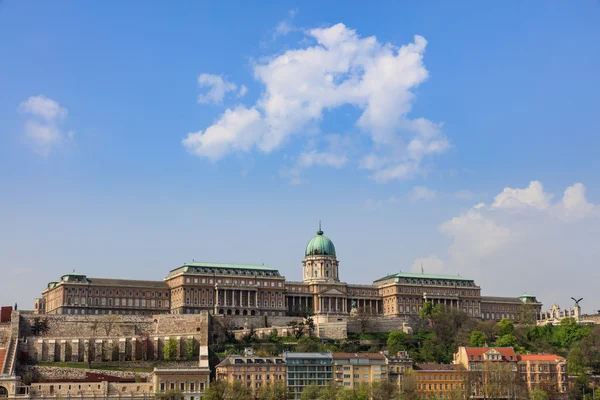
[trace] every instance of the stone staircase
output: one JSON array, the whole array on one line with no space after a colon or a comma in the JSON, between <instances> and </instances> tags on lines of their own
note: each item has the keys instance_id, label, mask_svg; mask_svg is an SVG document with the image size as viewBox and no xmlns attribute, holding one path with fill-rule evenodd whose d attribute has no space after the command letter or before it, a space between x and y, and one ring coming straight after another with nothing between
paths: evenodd
<instances>
[{"instance_id":1,"label":"stone staircase","mask_svg":"<svg viewBox=\"0 0 600 400\"><path fill-rule=\"evenodd\" d=\"M15 338L11 338L10 345L6 351L3 363L0 363L0 365L3 365L2 374L5 375L12 375L14 371L16 355L18 346L18 344Z\"/></svg>"}]
</instances>

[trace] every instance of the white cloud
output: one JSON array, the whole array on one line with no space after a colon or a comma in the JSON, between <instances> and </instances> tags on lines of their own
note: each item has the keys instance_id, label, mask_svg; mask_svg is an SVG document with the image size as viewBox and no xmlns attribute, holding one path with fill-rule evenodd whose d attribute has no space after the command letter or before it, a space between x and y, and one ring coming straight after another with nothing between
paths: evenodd
<instances>
[{"instance_id":1,"label":"white cloud","mask_svg":"<svg viewBox=\"0 0 600 400\"><path fill-rule=\"evenodd\" d=\"M238 94L239 97L243 97L248 91L247 87L246 86L242 84L239 89Z\"/></svg>"},{"instance_id":2,"label":"white cloud","mask_svg":"<svg viewBox=\"0 0 600 400\"><path fill-rule=\"evenodd\" d=\"M239 105L236 109L227 109L217 122L204 131L189 133L182 143L188 151L196 155L208 158L212 160L216 160L228 153L235 151L247 151L256 144L256 139L265 128L259 112L254 108L249 109Z\"/></svg>"},{"instance_id":3,"label":"white cloud","mask_svg":"<svg viewBox=\"0 0 600 400\"><path fill-rule=\"evenodd\" d=\"M209 88L209 91L198 96L197 103L210 103L221 104L227 92L232 92L238 90L235 84L227 81L222 76L203 73L198 78L198 85L202 88ZM239 92L241 97L248 90L243 85Z\"/></svg>"},{"instance_id":4,"label":"white cloud","mask_svg":"<svg viewBox=\"0 0 600 400\"><path fill-rule=\"evenodd\" d=\"M58 102L43 95L39 95L37 96L31 96L20 104L19 108L21 112L41 117L47 120L53 120L66 117L68 111L60 106Z\"/></svg>"},{"instance_id":5,"label":"white cloud","mask_svg":"<svg viewBox=\"0 0 600 400\"><path fill-rule=\"evenodd\" d=\"M507 187L501 193L496 196L492 205L491 208L516 209L526 207L532 207L541 210L548 208L553 196L544 192L542 183L538 181L531 181L528 187L524 189L515 189Z\"/></svg>"},{"instance_id":6,"label":"white cloud","mask_svg":"<svg viewBox=\"0 0 600 400\"><path fill-rule=\"evenodd\" d=\"M340 168L345 165L347 161L347 157L342 155L337 155L332 153L326 152L320 152L316 150L312 150L308 152L304 152L299 155L297 165L302 168L306 168L310 167L314 165L321 166L331 166L336 168Z\"/></svg>"},{"instance_id":7,"label":"white cloud","mask_svg":"<svg viewBox=\"0 0 600 400\"><path fill-rule=\"evenodd\" d=\"M437 194L437 192L424 186L415 186L409 194L409 199L414 202L421 200L427 200L425 201L431 200L435 198Z\"/></svg>"},{"instance_id":8,"label":"white cloud","mask_svg":"<svg viewBox=\"0 0 600 400\"><path fill-rule=\"evenodd\" d=\"M600 256L597 244L600 240L598 225L600 206L589 202L585 195L586 188L583 184L577 183L567 188L561 198L553 201L554 195L544 192L541 182L533 181L525 188L506 188L494 198L493 204L489 207L481 203L440 225L438 230L452 240L447 250L452 261L451 270L476 279L488 295L517 295L526 290L535 292L547 303L559 301L550 297L550 288L568 299L568 292L576 290L582 295L591 296L596 290L591 283L597 280L597 261ZM589 279L569 279L574 268ZM512 288L505 287L506 279L510 279Z\"/></svg>"},{"instance_id":9,"label":"white cloud","mask_svg":"<svg viewBox=\"0 0 600 400\"><path fill-rule=\"evenodd\" d=\"M284 36L290 33L290 32L299 30L292 25L293 18L294 19L298 12L298 9L293 9L288 12L288 16L277 24L273 37L274 40L279 36Z\"/></svg>"},{"instance_id":10,"label":"white cloud","mask_svg":"<svg viewBox=\"0 0 600 400\"><path fill-rule=\"evenodd\" d=\"M39 95L30 97L19 105L19 111L28 115L30 119L25 121L24 130L24 140L32 147L33 151L42 156L48 156L53 149L63 141L65 136L59 125L68 113L67 109L60 106L58 102L43 95ZM67 135L69 139L73 139L74 134L71 130Z\"/></svg>"},{"instance_id":11,"label":"white cloud","mask_svg":"<svg viewBox=\"0 0 600 400\"><path fill-rule=\"evenodd\" d=\"M414 260L411 266L411 271L420 273L422 271L426 274L441 274L445 272L445 265L444 261L440 259L435 255L430 255L426 257L420 258Z\"/></svg>"},{"instance_id":12,"label":"white cloud","mask_svg":"<svg viewBox=\"0 0 600 400\"><path fill-rule=\"evenodd\" d=\"M415 36L414 42L400 47L387 43L381 43L374 36L363 38L342 23L326 28L311 29L306 36L317 43L266 57L254 66L254 78L265 87L262 95L251 109L255 110L263 128L257 132L252 132L249 139L237 133L223 135L229 143L216 147L195 151L197 155L217 159L224 157L230 151L242 148L249 150L254 147L268 153L282 146L293 135L307 135L309 124L315 124L325 118L324 112L348 105L356 107L361 113L355 124L371 138L379 162L375 163L367 156L360 165L372 171L373 177L377 182L408 179L422 172L421 163L425 157L445 152L451 145L442 131L442 125L423 118L408 119L414 97L413 90L428 78L428 73L422 61L427 42L422 36ZM232 118L232 113L243 112L248 108L240 106L233 111L229 109L213 126L224 126L222 118ZM220 90L209 98L221 99L227 91ZM247 145L239 146L233 142L244 140ZM246 128L238 126L238 132L250 132ZM256 123L255 118L247 123Z\"/></svg>"}]
</instances>

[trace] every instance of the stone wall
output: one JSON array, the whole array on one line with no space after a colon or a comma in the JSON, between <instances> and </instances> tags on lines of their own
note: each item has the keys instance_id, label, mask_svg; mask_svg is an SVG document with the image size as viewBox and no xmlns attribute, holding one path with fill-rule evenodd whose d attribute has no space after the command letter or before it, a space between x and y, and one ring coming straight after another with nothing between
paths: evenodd
<instances>
[{"instance_id":1,"label":"stone wall","mask_svg":"<svg viewBox=\"0 0 600 400\"><path fill-rule=\"evenodd\" d=\"M0 348L7 348L10 342L11 332L11 327L10 323L4 323L0 324Z\"/></svg>"},{"instance_id":2,"label":"stone wall","mask_svg":"<svg viewBox=\"0 0 600 400\"><path fill-rule=\"evenodd\" d=\"M47 320L49 330L42 336L54 338L73 338L102 337L113 338L138 336L143 334L155 335L193 334L199 337L201 345L208 344L209 313L205 311L199 314L186 314L182 315L166 314L160 314L153 316L116 315L62 315L48 314L40 316L30 314L21 316L20 329L20 337L31 337L31 330L36 318Z\"/></svg>"},{"instance_id":3,"label":"stone wall","mask_svg":"<svg viewBox=\"0 0 600 400\"><path fill-rule=\"evenodd\" d=\"M305 320L301 317L288 316L284 317L268 316L227 316L213 315L212 318L213 323L221 323L238 330L248 327L254 327L254 329L275 327L279 329L279 327L286 327L291 321L300 322Z\"/></svg>"},{"instance_id":4,"label":"stone wall","mask_svg":"<svg viewBox=\"0 0 600 400\"><path fill-rule=\"evenodd\" d=\"M41 381L57 381L80 380L86 379L88 375L86 374L101 374L118 378L132 380L137 377L151 382L152 372L143 372L121 371L77 368L56 367L38 366L25 366L22 371L23 373L30 371L35 376L39 376Z\"/></svg>"},{"instance_id":5,"label":"stone wall","mask_svg":"<svg viewBox=\"0 0 600 400\"><path fill-rule=\"evenodd\" d=\"M337 322L321 323L317 325L317 334L319 338L330 339L346 339L348 331L348 323L341 321L342 322Z\"/></svg>"}]
</instances>

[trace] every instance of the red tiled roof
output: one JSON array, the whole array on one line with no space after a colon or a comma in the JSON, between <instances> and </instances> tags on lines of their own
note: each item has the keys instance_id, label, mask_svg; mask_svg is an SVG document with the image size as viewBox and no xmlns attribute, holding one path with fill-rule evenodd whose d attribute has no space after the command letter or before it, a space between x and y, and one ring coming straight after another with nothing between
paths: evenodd
<instances>
[{"instance_id":1,"label":"red tiled roof","mask_svg":"<svg viewBox=\"0 0 600 400\"><path fill-rule=\"evenodd\" d=\"M2 369L4 365L7 350L4 348L0 348L0 369Z\"/></svg>"},{"instance_id":2,"label":"red tiled roof","mask_svg":"<svg viewBox=\"0 0 600 400\"><path fill-rule=\"evenodd\" d=\"M479 356L482 356L489 351L493 349L501 354L505 359L510 360L511 355L516 362L517 356L512 347L466 347L465 349L470 362L472 356L474 356L476 361L480 361L476 358Z\"/></svg>"},{"instance_id":3,"label":"red tiled roof","mask_svg":"<svg viewBox=\"0 0 600 400\"><path fill-rule=\"evenodd\" d=\"M564 362L565 360L564 358L555 354L528 354L526 355L519 355L518 358L519 361L559 361Z\"/></svg>"},{"instance_id":4,"label":"red tiled roof","mask_svg":"<svg viewBox=\"0 0 600 400\"><path fill-rule=\"evenodd\" d=\"M384 360L385 358L382 354L378 353L332 353L332 356L334 360L343 359L373 359Z\"/></svg>"}]
</instances>

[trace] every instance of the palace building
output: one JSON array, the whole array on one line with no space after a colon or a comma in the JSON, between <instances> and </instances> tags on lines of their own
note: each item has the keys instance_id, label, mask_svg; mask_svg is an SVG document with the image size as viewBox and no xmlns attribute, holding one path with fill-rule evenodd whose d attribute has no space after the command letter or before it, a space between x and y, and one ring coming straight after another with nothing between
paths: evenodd
<instances>
[{"instance_id":1,"label":"palace building","mask_svg":"<svg viewBox=\"0 0 600 400\"><path fill-rule=\"evenodd\" d=\"M471 279L459 276L399 272L374 280L372 284L348 284L340 280L339 267L335 246L319 227L316 235L308 242L302 262L302 281L287 281L278 270L261 265L230 264L195 262L185 264L170 271L162 281L153 281L95 278L74 272L63 275L58 281L50 282L40 298L35 300L34 311L41 314L157 314L162 313L195 314L203 310L219 315L262 315L277 316L314 314L321 317L342 318L354 313L369 313L385 317L418 316L424 303L440 304L452 309L462 310L472 317L490 320L510 319L517 320L523 315L523 309L536 320L541 310L541 303L532 295L517 297L489 297L481 295L481 288Z\"/></svg>"}]
</instances>

